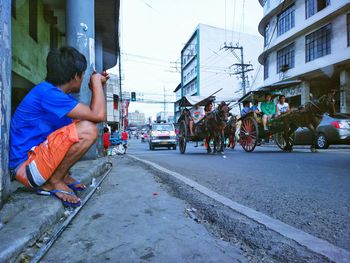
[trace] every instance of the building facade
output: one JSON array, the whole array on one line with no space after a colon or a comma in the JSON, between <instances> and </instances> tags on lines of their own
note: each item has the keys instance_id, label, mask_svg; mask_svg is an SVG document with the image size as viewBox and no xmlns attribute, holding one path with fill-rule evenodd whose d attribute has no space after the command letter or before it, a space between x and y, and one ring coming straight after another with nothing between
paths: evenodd
<instances>
[{"instance_id":1,"label":"building facade","mask_svg":"<svg viewBox=\"0 0 350 263\"><path fill-rule=\"evenodd\" d=\"M174 122L178 122L177 121L181 115L180 101L181 97L181 91L182 93L181 86L181 82L175 89L173 92L175 93L175 97L174 110Z\"/></svg>"},{"instance_id":2,"label":"building facade","mask_svg":"<svg viewBox=\"0 0 350 263\"><path fill-rule=\"evenodd\" d=\"M259 63L257 59L263 46L263 40L260 36L256 36L243 33L235 32L207 25L199 24L194 32L181 51L181 96L190 95L209 96L221 88L222 90L216 94L217 100L235 100L243 95L242 82L237 65L241 62L252 65L244 69L254 69L246 73L245 78L246 85L245 86L247 91L262 84L262 73L258 71ZM244 60L242 61L240 52L239 47L243 47Z\"/></svg>"},{"instance_id":3,"label":"building facade","mask_svg":"<svg viewBox=\"0 0 350 263\"><path fill-rule=\"evenodd\" d=\"M111 130L121 129L121 124L122 122L120 118L121 118L122 104L121 102L119 76L114 74L110 74L110 78L107 83L106 87L107 115L107 124L113 129Z\"/></svg>"},{"instance_id":4,"label":"building facade","mask_svg":"<svg viewBox=\"0 0 350 263\"><path fill-rule=\"evenodd\" d=\"M337 110L344 113L350 113L350 12L350 0L287 0L283 1L277 0L259 0L264 10L264 15L259 24L259 31L264 38L264 50L259 56L259 61L264 67L264 86L288 82L295 84L281 90L289 99L293 106L298 106L310 100L310 92L316 98L334 89L338 90L337 97Z\"/></svg>"},{"instance_id":5,"label":"building facade","mask_svg":"<svg viewBox=\"0 0 350 263\"><path fill-rule=\"evenodd\" d=\"M128 114L128 118L129 126L136 126L140 127L144 125L145 125L146 122L145 113L140 112L136 110L135 112L129 112Z\"/></svg>"}]
</instances>

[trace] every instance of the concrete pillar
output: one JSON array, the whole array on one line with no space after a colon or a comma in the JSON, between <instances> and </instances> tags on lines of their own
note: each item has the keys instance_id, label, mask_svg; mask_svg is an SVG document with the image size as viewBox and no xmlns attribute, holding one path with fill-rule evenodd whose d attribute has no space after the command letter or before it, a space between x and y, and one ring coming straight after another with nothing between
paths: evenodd
<instances>
[{"instance_id":1,"label":"concrete pillar","mask_svg":"<svg viewBox=\"0 0 350 263\"><path fill-rule=\"evenodd\" d=\"M79 101L89 105L91 98L91 92L88 86L89 78L95 67L95 36L94 13L94 0L66 0L66 41L67 45L75 47L78 50L85 55L88 65L82 85L80 93L78 96ZM92 146L83 159L95 159L97 156L97 149L96 144Z\"/></svg>"},{"instance_id":2,"label":"concrete pillar","mask_svg":"<svg viewBox=\"0 0 350 263\"><path fill-rule=\"evenodd\" d=\"M306 81L302 81L304 82L301 85L301 105L302 105L310 101L310 83Z\"/></svg>"},{"instance_id":3,"label":"concrete pillar","mask_svg":"<svg viewBox=\"0 0 350 263\"><path fill-rule=\"evenodd\" d=\"M350 113L350 70L344 70L340 72L340 112L343 113Z\"/></svg>"},{"instance_id":4,"label":"concrete pillar","mask_svg":"<svg viewBox=\"0 0 350 263\"><path fill-rule=\"evenodd\" d=\"M102 72L103 70L103 46L102 37L98 35L96 35L95 40L95 67L97 72ZM104 156L103 134L103 123L99 123L101 124L98 124L98 130L99 136L97 140L97 148L98 156ZM106 95L106 86L105 88L105 97Z\"/></svg>"},{"instance_id":5,"label":"concrete pillar","mask_svg":"<svg viewBox=\"0 0 350 263\"><path fill-rule=\"evenodd\" d=\"M0 73L0 138L1 142L0 147L0 209L10 193L10 177L8 168L9 156L9 135L11 111L11 1L0 1Z\"/></svg>"}]
</instances>

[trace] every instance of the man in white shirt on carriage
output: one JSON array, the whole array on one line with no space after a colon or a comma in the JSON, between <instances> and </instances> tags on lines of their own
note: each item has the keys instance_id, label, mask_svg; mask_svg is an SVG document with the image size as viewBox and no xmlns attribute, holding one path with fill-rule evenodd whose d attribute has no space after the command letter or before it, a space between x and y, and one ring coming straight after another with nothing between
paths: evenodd
<instances>
[{"instance_id":1,"label":"man in white shirt on carriage","mask_svg":"<svg viewBox=\"0 0 350 263\"><path fill-rule=\"evenodd\" d=\"M190 129L190 135L192 136L194 135L193 130L194 123L195 124L196 124L201 120L202 120L205 115L203 107L201 107L197 105L195 105L193 109L191 111L191 116L192 118L189 123Z\"/></svg>"},{"instance_id":2,"label":"man in white shirt on carriage","mask_svg":"<svg viewBox=\"0 0 350 263\"><path fill-rule=\"evenodd\" d=\"M276 116L278 116L282 114L288 113L290 110L289 104L285 101L286 99L284 95L280 95L279 97L279 101L276 106Z\"/></svg>"}]
</instances>

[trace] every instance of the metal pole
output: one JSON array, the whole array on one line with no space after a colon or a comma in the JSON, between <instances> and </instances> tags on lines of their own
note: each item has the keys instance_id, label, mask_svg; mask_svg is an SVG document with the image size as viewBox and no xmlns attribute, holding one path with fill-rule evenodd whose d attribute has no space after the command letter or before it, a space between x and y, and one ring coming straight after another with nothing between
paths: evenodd
<instances>
[{"instance_id":1,"label":"metal pole","mask_svg":"<svg viewBox=\"0 0 350 263\"><path fill-rule=\"evenodd\" d=\"M243 97L246 93L246 81L245 70L244 59L243 50L243 46L240 47L241 55L241 63L242 67L241 65L242 73L242 81Z\"/></svg>"},{"instance_id":2,"label":"metal pole","mask_svg":"<svg viewBox=\"0 0 350 263\"><path fill-rule=\"evenodd\" d=\"M119 76L119 91L120 99L119 99L121 104L120 119L120 130L124 130L124 126L123 113L123 102L122 91L122 87L121 80L122 82L121 73L121 52L119 52L118 56ZM119 106L118 107L119 109Z\"/></svg>"},{"instance_id":3,"label":"metal pole","mask_svg":"<svg viewBox=\"0 0 350 263\"><path fill-rule=\"evenodd\" d=\"M95 45L94 4L94 0L66 0L66 41L67 45L74 47L80 52L85 55L88 66L83 81L80 92L76 97L81 103L90 104L91 96L91 92L88 86L90 76L95 68ZM83 159L95 159L97 156L97 148L95 143L85 155Z\"/></svg>"}]
</instances>

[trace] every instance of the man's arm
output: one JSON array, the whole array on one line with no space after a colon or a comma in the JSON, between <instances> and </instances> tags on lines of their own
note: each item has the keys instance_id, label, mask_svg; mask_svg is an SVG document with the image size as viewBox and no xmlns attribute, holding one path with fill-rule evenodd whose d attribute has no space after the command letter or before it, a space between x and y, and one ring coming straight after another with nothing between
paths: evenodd
<instances>
[{"instance_id":1,"label":"man's arm","mask_svg":"<svg viewBox=\"0 0 350 263\"><path fill-rule=\"evenodd\" d=\"M107 80L107 74L106 76L99 74L93 74L90 79L92 95L90 106L86 105L82 103L78 103L76 107L67 114L68 117L75 119L82 120L86 120L97 123L100 122L105 121L106 117L106 105L103 87L103 85Z\"/></svg>"}]
</instances>

